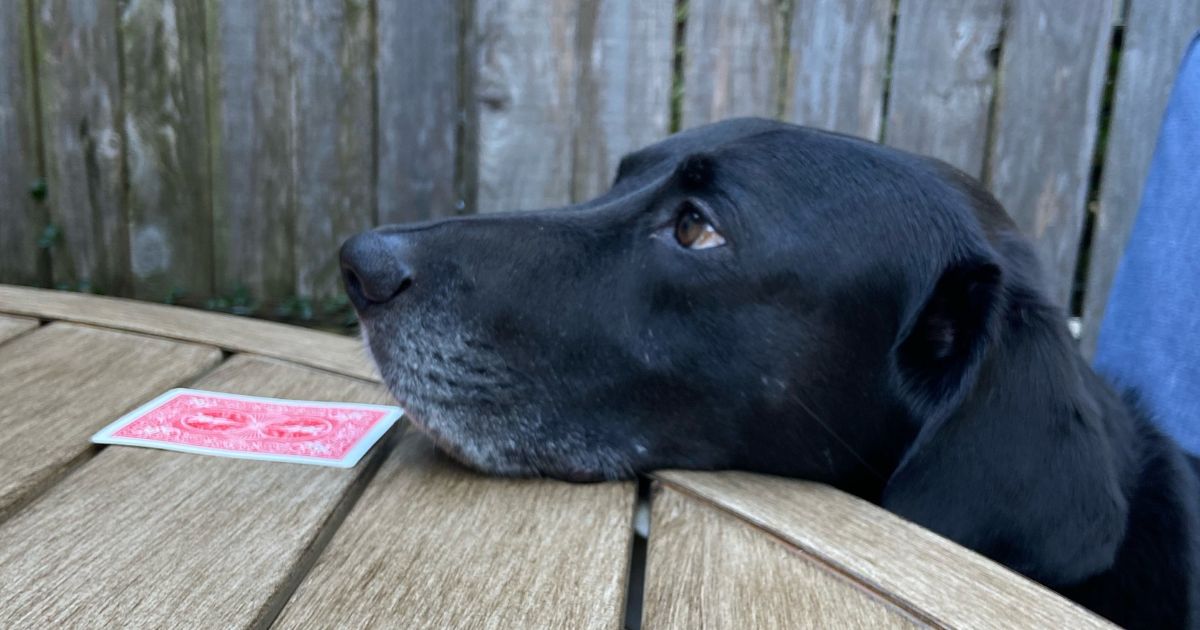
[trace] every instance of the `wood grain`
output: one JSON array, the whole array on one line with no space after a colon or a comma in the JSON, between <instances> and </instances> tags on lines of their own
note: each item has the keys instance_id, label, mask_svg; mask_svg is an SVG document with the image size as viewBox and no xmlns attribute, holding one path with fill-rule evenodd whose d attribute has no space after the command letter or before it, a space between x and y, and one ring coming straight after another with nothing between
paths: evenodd
<instances>
[{"instance_id":1,"label":"wood grain","mask_svg":"<svg viewBox=\"0 0 1200 630\"><path fill-rule=\"evenodd\" d=\"M52 251L53 281L119 295L125 290L129 265L129 251L122 192L124 151L119 74L119 50L117 45L118 3L87 0L36 0L34 4L42 127L50 218L60 231L61 240Z\"/></svg>"},{"instance_id":2,"label":"wood grain","mask_svg":"<svg viewBox=\"0 0 1200 630\"><path fill-rule=\"evenodd\" d=\"M294 239L297 295L312 299L326 299L342 293L337 251L344 239L374 224L373 177L373 27L369 0L305 0L295 3L294 23L290 36L295 105L292 109L294 119L296 208Z\"/></svg>"},{"instance_id":3,"label":"wood grain","mask_svg":"<svg viewBox=\"0 0 1200 630\"><path fill-rule=\"evenodd\" d=\"M455 214L464 210L465 202L459 181L458 150L460 120L464 113L460 86L460 67L464 62L460 34L465 18L465 3L461 0L430 2L423 0L400 0L376 3L378 48L375 64L378 119L377 176L378 221L383 224L425 219Z\"/></svg>"},{"instance_id":4,"label":"wood grain","mask_svg":"<svg viewBox=\"0 0 1200 630\"><path fill-rule=\"evenodd\" d=\"M208 97L213 190L215 289L226 296L243 289L256 298L281 298L295 294L295 269L292 244L295 216L296 190L293 178L293 160L296 155L293 127L294 88L290 53L294 3L245 0L206 0Z\"/></svg>"},{"instance_id":5,"label":"wood grain","mask_svg":"<svg viewBox=\"0 0 1200 630\"><path fill-rule=\"evenodd\" d=\"M1065 306L1069 298L1077 259L1113 21L1112 0L1089 0L1067 3L1056 0L1016 0L1010 4L1001 64L1001 89L996 99L993 141L987 178L990 188L1024 232L1031 237L1047 272L1049 294Z\"/></svg>"},{"instance_id":6,"label":"wood grain","mask_svg":"<svg viewBox=\"0 0 1200 630\"><path fill-rule=\"evenodd\" d=\"M891 146L938 158L976 177L982 176L988 138L989 111L992 103L996 70L991 60L992 50L999 45L1004 6L1003 0L971 0L967 2L943 2L939 0L905 0L899 8L885 140Z\"/></svg>"},{"instance_id":7,"label":"wood grain","mask_svg":"<svg viewBox=\"0 0 1200 630\"><path fill-rule=\"evenodd\" d=\"M633 486L627 483L579 485L560 482L487 478L468 471L438 454L423 436L405 435L280 616L277 627L518 628L619 628L632 529Z\"/></svg>"},{"instance_id":8,"label":"wood grain","mask_svg":"<svg viewBox=\"0 0 1200 630\"><path fill-rule=\"evenodd\" d=\"M690 0L687 5L687 16L683 71L684 91L682 107L682 127L687 128L729 117L744 116L776 117L780 106L779 83L780 57L784 31L778 3L773 0Z\"/></svg>"},{"instance_id":9,"label":"wood grain","mask_svg":"<svg viewBox=\"0 0 1200 630\"><path fill-rule=\"evenodd\" d=\"M789 64L786 71L785 118L792 122L878 140L882 131L884 95L888 74L887 59L891 28L892 0L806 0L793 3L789 36Z\"/></svg>"},{"instance_id":10,"label":"wood grain","mask_svg":"<svg viewBox=\"0 0 1200 630\"><path fill-rule=\"evenodd\" d=\"M577 202L591 199L610 187L621 156L666 137L669 129L672 81L674 12L671 2L645 2L637 0L603 0L582 5L579 29L582 62L578 101L579 117L575 132L572 199Z\"/></svg>"},{"instance_id":11,"label":"wood grain","mask_svg":"<svg viewBox=\"0 0 1200 630\"><path fill-rule=\"evenodd\" d=\"M0 344L25 333L38 327L39 323L37 319L22 317L0 316Z\"/></svg>"},{"instance_id":12,"label":"wood grain","mask_svg":"<svg viewBox=\"0 0 1200 630\"><path fill-rule=\"evenodd\" d=\"M704 473L666 471L656 476L683 492L702 498L783 539L873 591L884 594L939 626L971 628L1112 628L1110 624L1055 593L967 549L862 500L815 483L736 472Z\"/></svg>"},{"instance_id":13,"label":"wood grain","mask_svg":"<svg viewBox=\"0 0 1200 630\"><path fill-rule=\"evenodd\" d=\"M232 351L249 352L282 359L366 380L378 380L377 372L358 339L260 320L178 307L66 292L0 285L0 313L5 313L85 323L217 346Z\"/></svg>"},{"instance_id":14,"label":"wood grain","mask_svg":"<svg viewBox=\"0 0 1200 630\"><path fill-rule=\"evenodd\" d=\"M667 628L693 629L698 628L900 628L923 627L913 617L843 577L837 575L793 547L746 522L669 488L660 489L653 498L643 626L648 629Z\"/></svg>"},{"instance_id":15,"label":"wood grain","mask_svg":"<svg viewBox=\"0 0 1200 630\"><path fill-rule=\"evenodd\" d=\"M0 282L39 284L45 280L47 270L42 263L42 253L37 245L39 237L47 222L46 208L31 197L30 188L41 175L36 109L32 33L29 28L29 3L21 2L9 10L0 24L0 155L6 156L0 166L0 222L4 227L0 232Z\"/></svg>"},{"instance_id":16,"label":"wood grain","mask_svg":"<svg viewBox=\"0 0 1200 630\"><path fill-rule=\"evenodd\" d=\"M170 388L187 382L219 362L222 354L214 348L62 323L54 323L0 347L0 472L0 521L62 474L94 452L89 440L92 434L122 414Z\"/></svg>"},{"instance_id":17,"label":"wood grain","mask_svg":"<svg viewBox=\"0 0 1200 630\"><path fill-rule=\"evenodd\" d=\"M369 475L370 463L347 469L220 458L129 447L108 447L78 471L0 527L0 618L5 627L231 627L266 626L320 546L322 532L335 524ZM376 403L387 402L389 396L376 386L267 359L237 356L197 383L201 388L247 394ZM377 462L384 452L378 446L366 455L366 462Z\"/></svg>"},{"instance_id":18,"label":"wood grain","mask_svg":"<svg viewBox=\"0 0 1200 630\"><path fill-rule=\"evenodd\" d=\"M158 301L184 293L200 301L212 295L212 219L204 65L205 45L205 16L202 4L189 0L165 0L161 2L129 3L121 14L119 23L123 68L123 129L126 138L128 173L127 204L132 296Z\"/></svg>"},{"instance_id":19,"label":"wood grain","mask_svg":"<svg viewBox=\"0 0 1200 630\"><path fill-rule=\"evenodd\" d=\"M472 39L473 79L477 134L476 145L478 169L477 211L481 212L528 209L562 205L571 201L572 135L577 113L576 89L579 64L576 46L579 4L573 0L479 0L475 3Z\"/></svg>"},{"instance_id":20,"label":"wood grain","mask_svg":"<svg viewBox=\"0 0 1200 630\"><path fill-rule=\"evenodd\" d=\"M1192 0L1138 0L1129 4L1114 94L1113 111L1108 137L1086 281L1083 312L1081 346L1086 357L1093 355L1110 288L1138 211L1142 191L1157 140L1162 117L1177 70L1185 49L1200 26L1200 4Z\"/></svg>"}]
</instances>

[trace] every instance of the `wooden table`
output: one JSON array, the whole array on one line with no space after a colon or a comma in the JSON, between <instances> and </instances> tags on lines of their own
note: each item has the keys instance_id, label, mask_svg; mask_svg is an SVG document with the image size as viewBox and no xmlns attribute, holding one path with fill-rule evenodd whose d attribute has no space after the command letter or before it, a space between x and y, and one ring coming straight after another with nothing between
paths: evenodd
<instances>
[{"instance_id":1,"label":"wooden table","mask_svg":"<svg viewBox=\"0 0 1200 630\"><path fill-rule=\"evenodd\" d=\"M439 456L425 439L399 425L352 470L218 458L131 447L94 447L87 438L100 427L172 386L189 386L241 394L378 403L391 402L356 340L277 324L167 306L0 285L0 627L362 627L617 628L638 623L635 610L646 628L761 628L900 626L1080 628L1105 625L1098 618L998 565L855 498L816 484L738 473L660 472L652 485L648 543L633 527L639 505L634 483L575 485L552 481L491 479L469 472Z\"/></svg>"}]
</instances>

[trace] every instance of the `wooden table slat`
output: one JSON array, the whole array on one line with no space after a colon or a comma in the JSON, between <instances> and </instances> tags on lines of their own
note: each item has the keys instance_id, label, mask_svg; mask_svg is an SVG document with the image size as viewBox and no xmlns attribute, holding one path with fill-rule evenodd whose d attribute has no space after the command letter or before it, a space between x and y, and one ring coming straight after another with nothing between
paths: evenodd
<instances>
[{"instance_id":1,"label":"wooden table slat","mask_svg":"<svg viewBox=\"0 0 1200 630\"><path fill-rule=\"evenodd\" d=\"M22 315L84 323L213 345L237 352L245 352L282 359L367 380L378 380L377 372L367 357L360 341L353 338L255 319L180 307L69 292L0 285L0 313Z\"/></svg>"},{"instance_id":2,"label":"wooden table slat","mask_svg":"<svg viewBox=\"0 0 1200 630\"><path fill-rule=\"evenodd\" d=\"M0 625L11 627L258 627L270 621L320 549L323 533L334 527L385 452L378 444L356 468L348 469L232 459L130 447L109 447L0 527ZM243 356L234 357L199 381L197 387L234 393L386 404L390 399L380 386L273 360Z\"/></svg>"},{"instance_id":3,"label":"wooden table slat","mask_svg":"<svg viewBox=\"0 0 1200 630\"><path fill-rule=\"evenodd\" d=\"M38 319L23 317L0 316L0 343L7 341L33 329L39 325Z\"/></svg>"},{"instance_id":4,"label":"wooden table slat","mask_svg":"<svg viewBox=\"0 0 1200 630\"><path fill-rule=\"evenodd\" d=\"M781 540L729 514L668 487L659 487L653 499L644 616L645 628L731 628L901 628L924 627L916 619L845 578L834 573Z\"/></svg>"},{"instance_id":5,"label":"wooden table slat","mask_svg":"<svg viewBox=\"0 0 1200 630\"><path fill-rule=\"evenodd\" d=\"M0 346L0 450L0 521L93 451L89 438L93 433L126 412L167 389L186 383L219 362L222 354L215 348L56 322Z\"/></svg>"},{"instance_id":6,"label":"wooden table slat","mask_svg":"<svg viewBox=\"0 0 1200 630\"><path fill-rule=\"evenodd\" d=\"M821 484L740 472L709 473L666 471L655 475L669 485L707 501L787 541L872 589L885 594L939 626L970 628L1112 628L1111 624L1068 600L986 558L865 501Z\"/></svg>"},{"instance_id":7,"label":"wooden table slat","mask_svg":"<svg viewBox=\"0 0 1200 630\"><path fill-rule=\"evenodd\" d=\"M621 621L630 546L634 487L628 483L577 485L554 481L487 478L468 471L435 452L429 441L415 434L406 436L389 458L282 613L276 625L283 628L352 627L437 628L618 628Z\"/></svg>"}]
</instances>

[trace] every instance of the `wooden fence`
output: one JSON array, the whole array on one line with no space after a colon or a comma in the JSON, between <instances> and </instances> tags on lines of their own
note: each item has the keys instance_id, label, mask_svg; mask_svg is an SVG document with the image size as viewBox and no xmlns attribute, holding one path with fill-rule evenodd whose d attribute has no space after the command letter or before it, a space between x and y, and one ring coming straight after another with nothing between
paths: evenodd
<instances>
[{"instance_id":1,"label":"wooden fence","mask_svg":"<svg viewBox=\"0 0 1200 630\"><path fill-rule=\"evenodd\" d=\"M620 155L679 129L734 115L763 115L843 131L945 159L983 180L1036 241L1062 300L1081 313L1088 348L1137 205L1174 69L1200 17L1198 0L317 0L12 0L0 24L0 281L68 287L151 299L242 304L244 311L297 300L310 302L338 295L334 250L346 235L376 224L463 213L555 205L588 198L607 186Z\"/></svg>"}]
</instances>

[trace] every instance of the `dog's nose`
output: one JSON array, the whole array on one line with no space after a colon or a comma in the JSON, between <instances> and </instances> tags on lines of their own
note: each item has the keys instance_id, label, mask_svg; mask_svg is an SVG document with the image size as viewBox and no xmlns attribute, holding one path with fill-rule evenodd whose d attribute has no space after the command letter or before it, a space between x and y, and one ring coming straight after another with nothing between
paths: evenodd
<instances>
[{"instance_id":1,"label":"dog's nose","mask_svg":"<svg viewBox=\"0 0 1200 630\"><path fill-rule=\"evenodd\" d=\"M340 264L347 293L354 305L360 309L370 305L386 303L408 288L413 282L413 272L400 256L403 245L396 237L386 237L375 232L369 231L354 236L345 242L340 251Z\"/></svg>"}]
</instances>

